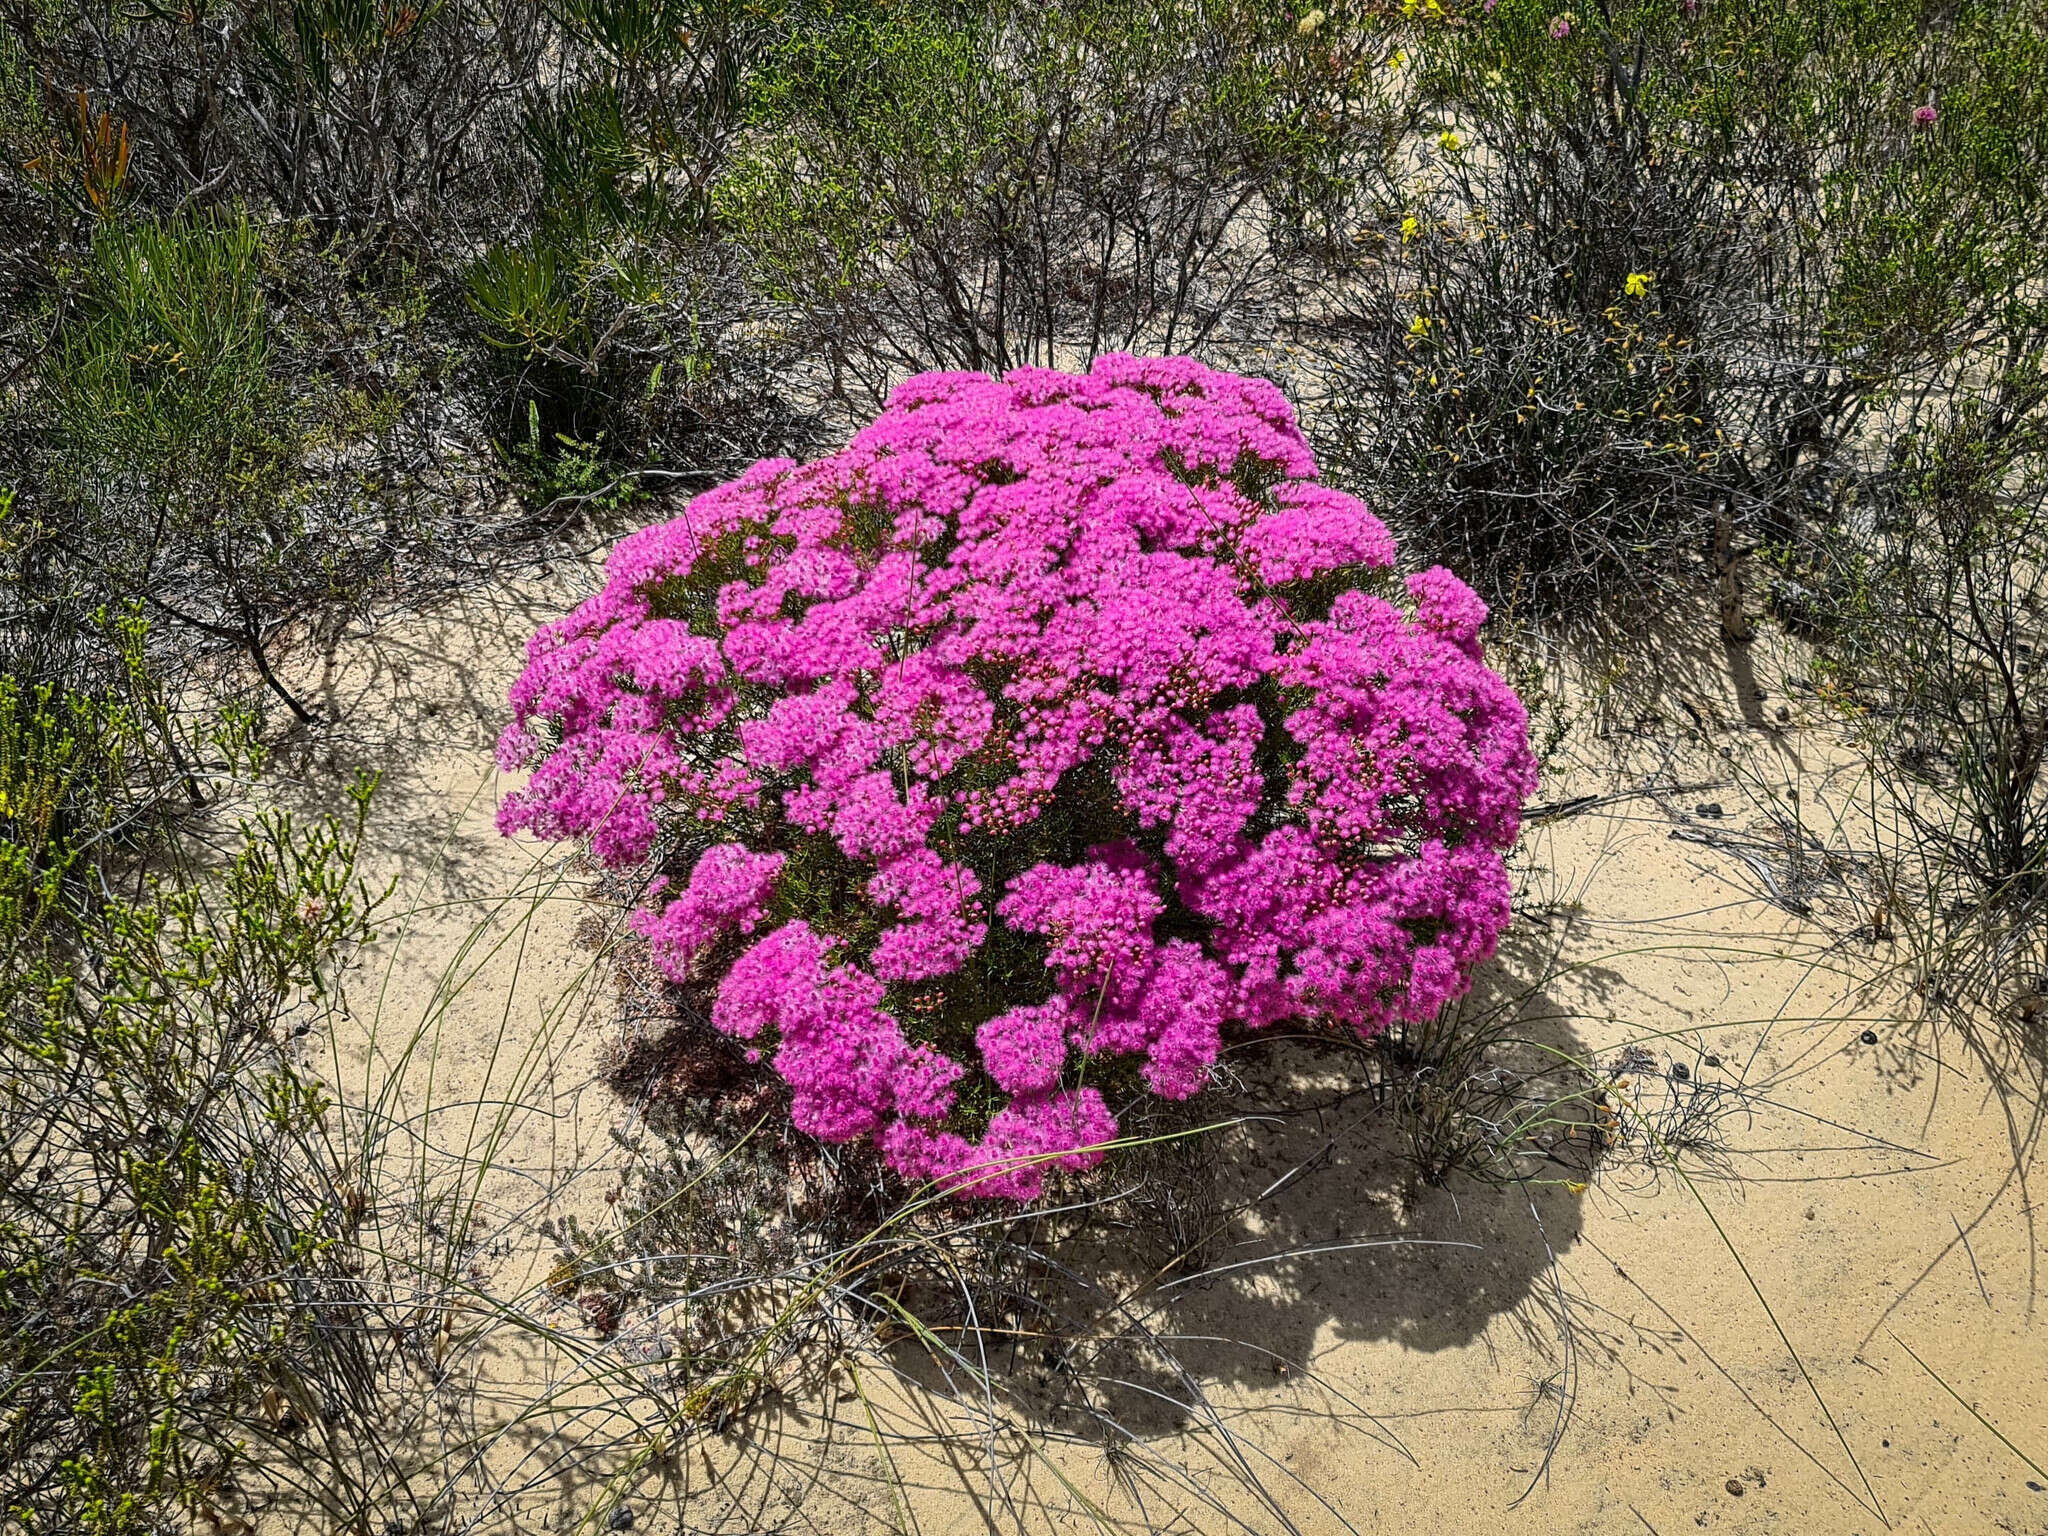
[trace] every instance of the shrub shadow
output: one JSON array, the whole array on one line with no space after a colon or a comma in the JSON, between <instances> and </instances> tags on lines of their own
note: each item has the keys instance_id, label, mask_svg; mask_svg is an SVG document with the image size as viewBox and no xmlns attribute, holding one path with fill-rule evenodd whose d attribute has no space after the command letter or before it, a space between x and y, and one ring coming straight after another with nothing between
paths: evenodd
<instances>
[{"instance_id":1,"label":"shrub shadow","mask_svg":"<svg viewBox=\"0 0 2048 1536\"><path fill-rule=\"evenodd\" d=\"M495 861L445 857L457 839L489 838L499 790L489 757L509 714L505 696L522 663L522 639L561 615L592 578L571 556L526 586L445 598L426 610L359 627L332 646L295 656L290 679L321 716L317 724L293 728L272 745L269 779L275 797L301 814L348 813L345 788L357 767L376 771L379 781L364 852L415 877L431 871L434 892L443 899L473 899L498 894L504 875Z\"/></svg>"},{"instance_id":2,"label":"shrub shadow","mask_svg":"<svg viewBox=\"0 0 2048 1536\"><path fill-rule=\"evenodd\" d=\"M1602 1106L1569 1014L1546 989L1561 936L1529 921L1477 977L1450 1038L1487 1043L1479 1056L1429 1056L1305 1036L1248 1039L1228 1054L1221 1084L1191 1103L1125 1115L1124 1135L1158 1138L1117 1156L1094 1176L1049 1191L1047 1208L1010 1214L945 1204L921 1219L904 1263L878 1263L871 1278L882 1361L907 1383L971 1416L997 1411L1043 1432L1118 1445L1215 1424L1218 1403L1293 1387L1285 1411L1358 1419L1341 1388L1319 1378L1318 1357L1336 1343L1388 1341L1424 1353L1469 1346L1505 1322L1541 1352L1560 1352L1556 1261L1579 1235L1584 1184L1600 1153ZM611 1056L610 1082L673 1147L702 1138L708 1123L774 1119L764 1065L704 1059L730 1047L674 989L667 1021L648 1011L648 977L625 955L620 987L638 1020ZM1433 1184L1418 1171L1418 1153L1434 1152L1430 1095L1450 1063L1475 1080L1472 1114L1484 1117L1518 1105L1527 1131L1487 1179L1456 1171ZM868 1160L840 1149L832 1174L861 1209L843 1228L870 1231L890 1204ZM1571 972L1574 1001L1612 991L1619 979L1580 966ZM799 1203L814 1199L824 1171L790 1158L789 1181Z\"/></svg>"},{"instance_id":3,"label":"shrub shadow","mask_svg":"<svg viewBox=\"0 0 2048 1536\"><path fill-rule=\"evenodd\" d=\"M1201 1427L1223 1402L1289 1386L1288 1410L1356 1420L1361 1410L1318 1367L1333 1343L1388 1342L1422 1353L1467 1347L1505 1323L1540 1352L1560 1352L1555 1261L1579 1235L1584 1187L1601 1146L1601 1104L1568 1014L1525 978L1512 951L1483 970L1461 1012L1465 1027L1492 1037L1482 1059L1462 1066L1481 1080L1477 1116L1519 1103L1532 1128L1516 1155L1480 1175L1457 1170L1431 1182L1420 1160L1440 1155L1443 1061L1403 1062L1398 1052L1364 1051L1306 1039L1249 1042L1234 1054L1235 1082L1188 1107L1197 1119L1228 1124L1120 1170L1137 1195L1063 1234L1034 1234L1052 1280L1018 1333L979 1340L1011 1405L1049 1429L1100 1435L1107 1444ZM958 1382L926 1349L907 1344L896 1351L897 1367L933 1391Z\"/></svg>"}]
</instances>

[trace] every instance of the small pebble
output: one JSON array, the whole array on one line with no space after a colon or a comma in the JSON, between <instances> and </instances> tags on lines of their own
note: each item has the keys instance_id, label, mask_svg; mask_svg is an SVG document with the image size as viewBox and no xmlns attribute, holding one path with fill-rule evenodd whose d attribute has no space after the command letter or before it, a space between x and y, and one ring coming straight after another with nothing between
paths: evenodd
<instances>
[{"instance_id":1,"label":"small pebble","mask_svg":"<svg viewBox=\"0 0 2048 1536\"><path fill-rule=\"evenodd\" d=\"M631 1529L635 1521L635 1515L630 1505L622 1503L613 1510L608 1522L609 1530L620 1531Z\"/></svg>"},{"instance_id":2,"label":"small pebble","mask_svg":"<svg viewBox=\"0 0 2048 1536\"><path fill-rule=\"evenodd\" d=\"M1776 717L1779 723L1785 723L1789 722L1791 715L1789 707L1781 705L1776 712Z\"/></svg>"},{"instance_id":3,"label":"small pebble","mask_svg":"<svg viewBox=\"0 0 2048 1536\"><path fill-rule=\"evenodd\" d=\"M1737 1479L1731 1478L1726 1481L1724 1485L1728 1493L1735 1497L1743 1497L1746 1491L1744 1485Z\"/></svg>"},{"instance_id":4,"label":"small pebble","mask_svg":"<svg viewBox=\"0 0 2048 1536\"><path fill-rule=\"evenodd\" d=\"M1879 1039L1875 1031L1867 1029L1860 1036L1861 1043L1871 1046L1879 1044Z\"/></svg>"},{"instance_id":5,"label":"small pebble","mask_svg":"<svg viewBox=\"0 0 2048 1536\"><path fill-rule=\"evenodd\" d=\"M1695 806L1695 814L1703 818L1717 819L1722 817L1724 813L1722 805L1718 802L1706 802Z\"/></svg>"},{"instance_id":6,"label":"small pebble","mask_svg":"<svg viewBox=\"0 0 2048 1536\"><path fill-rule=\"evenodd\" d=\"M1673 1079L1680 1082L1690 1081L1690 1071L1684 1063L1673 1063L1670 1074Z\"/></svg>"},{"instance_id":7,"label":"small pebble","mask_svg":"<svg viewBox=\"0 0 2048 1536\"><path fill-rule=\"evenodd\" d=\"M1804 1209L1804 1219L1811 1221L1816 1219L1816 1211L1814 1207L1810 1206Z\"/></svg>"},{"instance_id":8,"label":"small pebble","mask_svg":"<svg viewBox=\"0 0 2048 1536\"><path fill-rule=\"evenodd\" d=\"M2048 1492L2048 1488L2040 1483L2030 1479L2026 1483L2026 1487L2030 1490L2039 1493L2044 1492Z\"/></svg>"}]
</instances>

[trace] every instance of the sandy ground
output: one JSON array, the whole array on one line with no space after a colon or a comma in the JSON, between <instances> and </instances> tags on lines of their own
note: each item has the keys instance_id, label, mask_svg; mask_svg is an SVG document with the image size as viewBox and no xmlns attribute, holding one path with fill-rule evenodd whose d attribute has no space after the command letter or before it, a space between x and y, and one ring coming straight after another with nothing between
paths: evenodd
<instances>
[{"instance_id":1,"label":"sandy ground","mask_svg":"<svg viewBox=\"0 0 2048 1536\"><path fill-rule=\"evenodd\" d=\"M1640 1135L1603 1161L1584 1189L1408 1188L1381 1123L1359 1103L1312 1122L1237 1132L1230 1159L1250 1178L1312 1165L1230 1236L1245 1264L1185 1293L1167 1315L1182 1333L1236 1341L1204 1350L1204 1384L1268 1495L1248 1496L1217 1433L1140 1421L1140 1441L1114 1456L1019 1415L988 1455L935 1432L958 1417L941 1396L870 1384L875 1421L851 1398L795 1400L679 1446L612 1488L622 1452L581 1465L572 1452L622 1422L593 1409L610 1391L577 1379L608 1351L571 1306L538 1299L527 1331L444 1322L450 1375L417 1405L419 1443L463 1492L448 1509L458 1522L566 1530L628 1496L640 1531L1382 1530L2048 1533L2048 1484L1944 1390L1935 1373L2038 1462L2048 1463L2048 1341L2040 1315L2038 1160L2031 1102L2003 1097L1962 1041L1902 1023L1893 997L1863 985L1890 957L1847 932L1847 901L1795 916L1725 837L1771 830L1769 788L1803 789L1802 814L1822 831L1853 790L1831 731L1758 655L1710 647L1647 657L1580 690L1568 753L1541 793L1549 804L1679 782L1708 787L1603 801L1530 829L1520 859L1522 923L1478 992L1521 1007L1531 1033L1629 1080L1615 1091L1672 1139L1667 1155ZM532 1294L551 1257L542 1218L604 1223L634 1115L592 1077L612 1004L577 929L589 911L566 851L498 837L492 745L524 638L594 581L594 565L569 559L548 574L354 635L298 671L336 723L280 751L283 774L315 787L356 761L385 767L367 866L395 886L384 939L352 976L352 1016L326 1045L326 1069L342 1094L377 1101L422 1190L472 1180L478 1216L466 1250L478 1292Z\"/></svg>"}]
</instances>

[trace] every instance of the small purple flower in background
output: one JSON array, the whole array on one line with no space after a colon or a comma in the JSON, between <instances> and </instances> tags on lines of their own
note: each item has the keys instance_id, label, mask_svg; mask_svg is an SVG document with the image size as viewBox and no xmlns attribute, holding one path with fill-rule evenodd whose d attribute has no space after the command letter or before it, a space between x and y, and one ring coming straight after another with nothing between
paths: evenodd
<instances>
[{"instance_id":1,"label":"small purple flower in background","mask_svg":"<svg viewBox=\"0 0 2048 1536\"><path fill-rule=\"evenodd\" d=\"M1913 121L1916 126L1924 129L1934 125L1938 116L1936 108L1930 104L1925 104L1915 109L1913 116Z\"/></svg>"},{"instance_id":2,"label":"small purple flower in background","mask_svg":"<svg viewBox=\"0 0 2048 1536\"><path fill-rule=\"evenodd\" d=\"M1497 8L1498 0L1483 0L1482 10L1487 14L1491 14Z\"/></svg>"},{"instance_id":3,"label":"small purple flower in background","mask_svg":"<svg viewBox=\"0 0 2048 1536\"><path fill-rule=\"evenodd\" d=\"M1568 15L1557 15L1552 18L1549 24L1549 34L1553 40L1563 40L1570 35L1572 28L1572 18Z\"/></svg>"}]
</instances>

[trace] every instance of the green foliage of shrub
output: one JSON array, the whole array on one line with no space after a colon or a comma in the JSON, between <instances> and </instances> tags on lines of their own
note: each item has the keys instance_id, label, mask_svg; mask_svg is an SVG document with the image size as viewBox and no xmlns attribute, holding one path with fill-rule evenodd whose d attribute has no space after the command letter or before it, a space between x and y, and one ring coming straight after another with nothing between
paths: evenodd
<instances>
[{"instance_id":1,"label":"green foliage of shrub","mask_svg":"<svg viewBox=\"0 0 2048 1536\"><path fill-rule=\"evenodd\" d=\"M206 1503L250 1448L250 1424L338 1422L344 1406L317 1400L309 1383L341 1378L358 1341L332 1324L351 1217L324 1138L327 1093L286 1048L332 1008L336 958L365 935L370 898L354 878L355 852L372 782L357 781L354 816L303 823L280 811L259 812L230 829L218 853L172 836L199 752L211 768L246 771L254 761L248 719L224 719L183 738L143 668L140 625L115 623L112 639L131 663L126 686L89 693L40 677L17 659L0 676L0 1468L0 1510L27 1531L118 1533L166 1530Z\"/></svg>"},{"instance_id":2,"label":"green foliage of shrub","mask_svg":"<svg viewBox=\"0 0 2048 1536\"><path fill-rule=\"evenodd\" d=\"M62 326L46 378L55 440L70 490L102 518L87 536L117 544L133 578L147 571L152 550L120 534L139 500L200 531L214 523L237 494L273 488L291 447L281 436L283 405L271 378L268 315L257 279L258 239L245 219L185 218L98 228L79 286L76 320Z\"/></svg>"},{"instance_id":3,"label":"green foliage of shrub","mask_svg":"<svg viewBox=\"0 0 2048 1536\"><path fill-rule=\"evenodd\" d=\"M560 259L554 249L498 245L488 248L471 270L468 280L469 302L487 325L486 338L494 345L540 353L575 342L580 331L573 300L563 280Z\"/></svg>"},{"instance_id":4,"label":"green foliage of shrub","mask_svg":"<svg viewBox=\"0 0 2048 1536\"><path fill-rule=\"evenodd\" d=\"M76 297L42 363L30 420L47 432L48 455L35 499L55 557L100 602L140 602L179 627L242 649L272 691L302 720L311 713L277 678L266 651L271 630L299 604L342 596L378 558L382 518L345 484L336 500L318 496L305 471L317 394L278 378L270 312L262 285L265 246L245 216L234 214L104 222L98 227L77 279Z\"/></svg>"},{"instance_id":5,"label":"green foliage of shrub","mask_svg":"<svg viewBox=\"0 0 2048 1536\"><path fill-rule=\"evenodd\" d=\"M462 290L490 354L482 377L497 456L530 503L554 508L579 481L577 457L602 443L605 479L644 461L690 452L707 428L729 430L721 391L752 399L752 429L790 418L788 405L764 405L745 350L729 347L726 336L749 308L709 227L709 192L738 123L741 83L788 15L783 9L715 0L565 0L546 12L559 31L563 70L552 88L530 93L513 142L531 186L531 233L518 242L494 241L462 274ZM525 431L536 412L541 431Z\"/></svg>"},{"instance_id":6,"label":"green foliage of shrub","mask_svg":"<svg viewBox=\"0 0 2048 1536\"><path fill-rule=\"evenodd\" d=\"M270 308L271 372L295 418L329 365L332 338L302 334L283 299L308 269L339 258L356 293L408 287L427 301L384 314L384 350L435 387L409 395L405 413L340 444L332 431L282 440L276 460L313 489L325 535L297 552L301 567L344 544L333 599L360 591L362 541L332 537L348 470L370 459L386 523L400 500L408 526L378 540L370 568L421 535L419 499L428 494L506 502L476 482L504 477L529 505L553 498L515 471L529 404L544 416L543 441L605 442L608 473L654 460L670 471L709 460L729 472L801 428L804 412L773 391L764 369L778 350L734 333L754 309L706 227L709 194L752 57L791 22L786 8L717 0L582 0L510 9L397 0L315 0L213 7L207 24L165 9L117 15L95 0L61 0L11 15L0 57L0 142L12 167L0 175L9 231L0 244L18 277L1 300L24 371L41 372L40 347L80 289L77 254L109 219L130 227L247 222L258 232L258 284ZM30 453L4 471L30 501L44 496L40 468ZM470 557L445 524L432 530L439 560ZM200 604L180 610L219 628L247 627ZM266 597L266 632L284 617Z\"/></svg>"}]
</instances>

